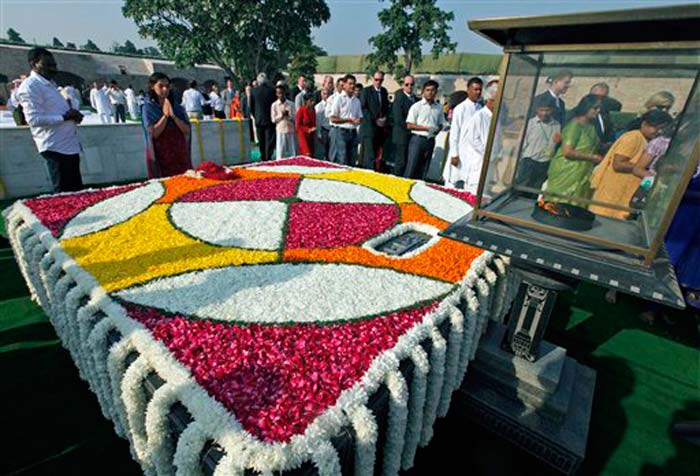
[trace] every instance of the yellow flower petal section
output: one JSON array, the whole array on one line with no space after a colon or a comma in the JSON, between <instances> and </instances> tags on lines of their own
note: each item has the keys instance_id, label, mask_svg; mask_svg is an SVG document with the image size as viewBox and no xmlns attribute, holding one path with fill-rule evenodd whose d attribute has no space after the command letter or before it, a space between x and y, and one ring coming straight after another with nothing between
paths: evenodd
<instances>
[{"instance_id":1,"label":"yellow flower petal section","mask_svg":"<svg viewBox=\"0 0 700 476\"><path fill-rule=\"evenodd\" d=\"M321 178L353 183L366 186L375 190L387 196L397 203L412 203L413 201L409 195L411 187L415 182L414 180L391 176L362 170L355 169L344 172L334 172L315 174L305 174L304 176L310 178Z\"/></svg>"},{"instance_id":2,"label":"yellow flower petal section","mask_svg":"<svg viewBox=\"0 0 700 476\"><path fill-rule=\"evenodd\" d=\"M166 216L169 204L155 205L127 221L101 232L62 241L61 245L79 264L96 278L103 288L110 292L118 290L153 279L195 270L234 265L274 262L279 260L279 253L275 251L262 251L213 246L196 240L175 229Z\"/></svg>"}]
</instances>

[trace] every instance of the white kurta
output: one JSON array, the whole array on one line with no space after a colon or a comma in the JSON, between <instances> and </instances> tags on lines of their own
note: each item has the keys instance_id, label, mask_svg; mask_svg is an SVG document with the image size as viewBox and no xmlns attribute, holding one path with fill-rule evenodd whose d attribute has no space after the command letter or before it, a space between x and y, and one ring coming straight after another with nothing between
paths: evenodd
<instances>
[{"instance_id":1,"label":"white kurta","mask_svg":"<svg viewBox=\"0 0 700 476\"><path fill-rule=\"evenodd\" d=\"M124 90L126 96L128 111L131 118L135 120L139 115L138 110L139 112L139 107L134 90L132 88L128 88Z\"/></svg>"},{"instance_id":2,"label":"white kurta","mask_svg":"<svg viewBox=\"0 0 700 476\"><path fill-rule=\"evenodd\" d=\"M489 108L485 107L475 113L471 118L467 124L464 159L460 153L461 176L460 180L464 180L464 189L472 193L476 193L478 187L480 175L492 117L492 113Z\"/></svg>"},{"instance_id":3,"label":"white kurta","mask_svg":"<svg viewBox=\"0 0 700 476\"><path fill-rule=\"evenodd\" d=\"M467 125L475 113L479 111L482 107L479 103L474 103L468 98L461 103L457 105L453 111L452 120L450 127L449 142L449 150L442 173L443 180L447 186L454 186L458 180L465 181L467 170L463 167L463 163L467 160L467 134L468 130ZM451 157L460 157L460 164L456 166L451 165Z\"/></svg>"},{"instance_id":4,"label":"white kurta","mask_svg":"<svg viewBox=\"0 0 700 476\"><path fill-rule=\"evenodd\" d=\"M79 93L77 89L71 86L66 86L65 89L71 100L71 105L73 109L79 110L81 106L82 100Z\"/></svg>"},{"instance_id":5,"label":"white kurta","mask_svg":"<svg viewBox=\"0 0 700 476\"><path fill-rule=\"evenodd\" d=\"M110 101L104 89L97 89L93 88L90 92L90 99L92 108L96 110L103 124L112 122L112 113Z\"/></svg>"}]
</instances>

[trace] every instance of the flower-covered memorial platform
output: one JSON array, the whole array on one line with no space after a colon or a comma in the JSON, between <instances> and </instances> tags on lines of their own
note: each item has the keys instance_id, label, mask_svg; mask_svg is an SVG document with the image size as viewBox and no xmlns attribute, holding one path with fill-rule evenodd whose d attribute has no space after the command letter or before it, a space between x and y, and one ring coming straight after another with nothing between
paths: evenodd
<instances>
[{"instance_id":1,"label":"flower-covered memorial platform","mask_svg":"<svg viewBox=\"0 0 700 476\"><path fill-rule=\"evenodd\" d=\"M502 258L437 235L449 224L470 211L471 195L420 182L300 157L233 168L222 174L195 173L130 185L29 199L17 202L4 213L10 240L34 299L40 303L117 433L130 441L133 455L148 475L199 475L203 465L218 475L242 475L248 468L265 474L306 469L321 475L345 474L350 458L351 474L372 475L376 468L389 475L412 466L417 447L429 443L435 418L447 414L452 392L460 385L487 319L501 314L510 294ZM408 235L421 238L409 246L384 246Z\"/></svg>"}]
</instances>

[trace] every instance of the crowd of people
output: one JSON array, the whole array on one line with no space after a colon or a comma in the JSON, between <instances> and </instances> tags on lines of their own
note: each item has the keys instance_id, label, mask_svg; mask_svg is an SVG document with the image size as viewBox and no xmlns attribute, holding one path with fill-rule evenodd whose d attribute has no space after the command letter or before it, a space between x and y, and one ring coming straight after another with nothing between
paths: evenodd
<instances>
[{"instance_id":1,"label":"crowd of people","mask_svg":"<svg viewBox=\"0 0 700 476\"><path fill-rule=\"evenodd\" d=\"M281 79L272 87L264 73L245 86L243 95L236 91L230 79L222 92L213 84L206 98L194 82L179 97L166 74L156 72L149 77L148 92L136 95L130 86L123 92L115 80L106 85L94 83L89 102L105 122L122 121L126 112L143 120L147 149L148 177L164 177L183 173L192 167L190 156L191 121L210 114L217 118L228 117L251 121L263 161L302 154L337 163L380 170L387 165L385 148L394 147L392 173L409 178L424 179L435 145L435 137L450 119L447 159L443 171L445 185L474 192L479 181L498 87L497 78L484 83L478 76L469 79L464 98L442 105L436 100L440 84L430 79L423 84L420 98L414 94L415 78L407 74L392 100L383 85L384 73L375 71L371 85L363 88L350 73L336 80L327 75L320 90L314 91L312 82L301 76L291 91ZM639 193L642 180L654 178L656 168L667 151L675 121L669 113L676 98L666 90L655 93L646 101L642 112L624 128L614 126L609 113L621 110L621 103L609 97L610 87L599 82L568 112L562 97L568 90L574 75L567 70L550 77L548 90L534 97L526 122L515 184L537 200L537 205L557 214L562 205L582 206L599 215L630 220L630 201L645 199ZM58 88L53 80L58 71L54 56L44 48L33 48L28 56L31 73L14 87L11 99L21 110L47 168L54 192L81 190L80 159L81 145L76 131L84 116L79 110L80 96L73 87ZM699 171L694 176L666 238L669 254L677 268L681 284L688 289L700 289L698 268L683 263L698 263L698 247L688 237L698 237L698 221L692 217L698 210ZM687 295L690 304L699 305L698 293L693 291Z\"/></svg>"}]
</instances>

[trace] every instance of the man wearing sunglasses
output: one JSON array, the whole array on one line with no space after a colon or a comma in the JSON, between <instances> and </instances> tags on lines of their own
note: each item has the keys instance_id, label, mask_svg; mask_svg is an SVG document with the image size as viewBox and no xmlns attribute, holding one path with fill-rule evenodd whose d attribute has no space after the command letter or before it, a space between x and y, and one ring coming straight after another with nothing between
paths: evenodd
<instances>
[{"instance_id":1,"label":"man wearing sunglasses","mask_svg":"<svg viewBox=\"0 0 700 476\"><path fill-rule=\"evenodd\" d=\"M441 129L444 122L444 113L440 104L436 100L439 84L433 80L427 80L423 86L422 91L423 99L412 105L408 112L405 124L412 134L409 144L407 165L403 177L424 180L433 152L435 144L435 137Z\"/></svg>"},{"instance_id":2,"label":"man wearing sunglasses","mask_svg":"<svg viewBox=\"0 0 700 476\"><path fill-rule=\"evenodd\" d=\"M382 86L384 79L384 73L381 71L376 71L372 77L372 85L363 89L360 98L363 113L362 120L360 127L360 137L362 153L362 166L365 168L379 170L383 144L386 137L385 131L387 118L389 111L389 102L387 89Z\"/></svg>"},{"instance_id":3,"label":"man wearing sunglasses","mask_svg":"<svg viewBox=\"0 0 700 476\"><path fill-rule=\"evenodd\" d=\"M395 176L403 176L406 167L409 141L410 141L411 134L406 125L406 119L410 107L419 99L413 94L415 82L414 76L408 75L403 78L402 86L402 90L396 91L392 108L393 125L392 138L395 148L393 172Z\"/></svg>"}]
</instances>

